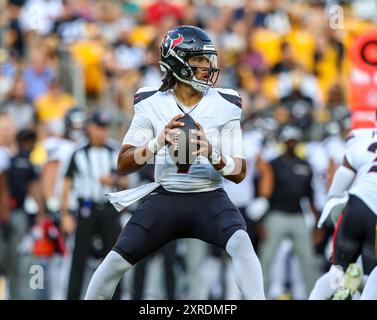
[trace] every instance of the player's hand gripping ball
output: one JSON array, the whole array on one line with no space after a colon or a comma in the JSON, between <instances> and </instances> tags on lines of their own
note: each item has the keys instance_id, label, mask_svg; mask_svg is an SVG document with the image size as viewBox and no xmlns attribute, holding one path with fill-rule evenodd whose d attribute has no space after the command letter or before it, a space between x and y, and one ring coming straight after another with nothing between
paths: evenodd
<instances>
[{"instance_id":1,"label":"player's hand gripping ball","mask_svg":"<svg viewBox=\"0 0 377 320\"><path fill-rule=\"evenodd\" d=\"M199 145L190 141L192 140L196 140L199 138L196 133L198 129L195 122L191 116L186 114L176 120L181 123L180 125L174 126L172 130L170 130L169 135L170 141L168 141L169 145L169 153L172 159L178 167L178 173L188 173L190 167L195 161L198 155L196 152L199 150Z\"/></svg>"}]
</instances>

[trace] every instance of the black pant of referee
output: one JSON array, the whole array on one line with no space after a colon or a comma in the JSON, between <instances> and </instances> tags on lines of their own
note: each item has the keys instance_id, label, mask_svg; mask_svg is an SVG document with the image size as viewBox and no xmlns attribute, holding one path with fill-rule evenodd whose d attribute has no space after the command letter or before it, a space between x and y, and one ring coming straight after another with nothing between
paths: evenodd
<instances>
[{"instance_id":1,"label":"black pant of referee","mask_svg":"<svg viewBox=\"0 0 377 320\"><path fill-rule=\"evenodd\" d=\"M119 218L119 214L110 203L106 203L102 204L96 203L86 200L80 200L79 213L77 219L77 225L75 237L75 244L73 253L68 292L68 300L76 300L80 299L86 263L91 250L92 240L94 235L99 235L102 237L103 247L103 251L106 255L111 249L115 243L121 230ZM119 300L121 296L120 288L119 284L113 298L115 300Z\"/></svg>"}]
</instances>

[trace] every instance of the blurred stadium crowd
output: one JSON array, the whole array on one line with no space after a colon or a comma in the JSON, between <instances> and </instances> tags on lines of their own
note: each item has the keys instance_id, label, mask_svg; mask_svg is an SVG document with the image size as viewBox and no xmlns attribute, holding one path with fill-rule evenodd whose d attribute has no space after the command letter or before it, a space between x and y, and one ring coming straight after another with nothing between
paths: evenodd
<instances>
[{"instance_id":1,"label":"blurred stadium crowd","mask_svg":"<svg viewBox=\"0 0 377 320\"><path fill-rule=\"evenodd\" d=\"M4 187L0 189L0 203L9 203L10 220L4 204L1 209L0 272L0 293L2 299L66 299L72 252L75 244L74 222L63 230L66 245L63 251L56 243L61 234L41 218L60 210L61 194L51 195L51 186L62 183L65 173L52 177L46 167L49 162L57 160L50 154L62 145L61 139L79 140L85 137L85 121L78 121L82 126L77 129L71 110L84 110L88 115L100 109L110 116L109 135L120 144L133 116L133 95L140 86L160 86L162 74L158 65L160 41L165 32L175 26L183 24L196 25L207 31L214 41L219 54L220 77L217 86L238 89L243 99L243 125L249 174L246 181L236 186L225 185L230 197L246 214L253 242L260 258L268 286L266 293L270 299L306 299L317 277L328 270L333 226L329 221L321 231L314 231L315 219L305 198L312 198L317 215L326 201L326 192L333 174L344 155L344 137L351 128L347 89L351 66L347 52L355 36L376 27L377 5L375 1L361 1L239 0L235 1L203 0L172 1L100 0L0 0L0 175L5 177ZM228 259L223 253L196 240L181 240L168 245L155 255L140 264L122 283L122 297L136 299L212 299L242 299L235 284ZM296 141L295 153L310 165L312 191L294 190L304 222L305 233L312 236L303 256L289 230L275 245L267 242L285 220L273 221L271 211L261 217L249 208L254 199L271 198L278 202L284 201L283 189L291 187L269 182L271 172L285 179L284 170L290 171L289 166L279 166L273 161ZM82 287L84 293L90 275L104 256L100 237L93 235ZM45 271L44 290L31 290L30 285L30 268L34 265L42 265ZM143 171L128 177L127 186L132 187L153 179L153 169L147 167ZM134 206L119 216L125 224Z\"/></svg>"}]
</instances>

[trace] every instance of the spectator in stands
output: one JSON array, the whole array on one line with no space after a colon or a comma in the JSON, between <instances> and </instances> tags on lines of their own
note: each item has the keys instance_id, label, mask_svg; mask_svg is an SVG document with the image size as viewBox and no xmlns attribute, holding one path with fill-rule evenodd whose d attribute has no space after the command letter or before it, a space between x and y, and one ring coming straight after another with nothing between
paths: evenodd
<instances>
[{"instance_id":1,"label":"spectator in stands","mask_svg":"<svg viewBox=\"0 0 377 320\"><path fill-rule=\"evenodd\" d=\"M33 48L30 54L30 62L28 66L24 69L23 75L26 86L26 97L29 101L33 102L39 97L44 94L48 91L48 86L50 81L53 77L53 71L48 67L46 52L44 48Z\"/></svg>"},{"instance_id":2,"label":"spectator in stands","mask_svg":"<svg viewBox=\"0 0 377 320\"><path fill-rule=\"evenodd\" d=\"M77 41L83 38L85 34L85 27L86 19L79 14L75 9L74 4L72 0L63 0L63 6L62 10L60 14L57 18L55 22L52 30L52 34L56 34L63 43L69 44L75 41Z\"/></svg>"},{"instance_id":3,"label":"spectator in stands","mask_svg":"<svg viewBox=\"0 0 377 320\"><path fill-rule=\"evenodd\" d=\"M7 50L0 48L0 103L5 100L7 96L12 88L13 84L15 71L14 68L13 64L9 61L9 54Z\"/></svg>"},{"instance_id":4,"label":"spectator in stands","mask_svg":"<svg viewBox=\"0 0 377 320\"><path fill-rule=\"evenodd\" d=\"M36 112L37 117L39 122L45 125L53 131L57 133L64 133L64 117L68 110L73 107L76 103L73 97L69 94L64 91L61 86L58 79L54 77L50 79L47 92L39 97L35 102Z\"/></svg>"},{"instance_id":5,"label":"spectator in stands","mask_svg":"<svg viewBox=\"0 0 377 320\"><path fill-rule=\"evenodd\" d=\"M9 15L9 19L6 31L4 36L5 40L4 46L9 50L10 54L13 58L19 59L23 59L25 54L25 50L26 40L22 32L22 29L20 23L20 11L24 0L12 0L7 2L7 8Z\"/></svg>"},{"instance_id":6,"label":"spectator in stands","mask_svg":"<svg viewBox=\"0 0 377 320\"><path fill-rule=\"evenodd\" d=\"M99 27L93 22L88 22L85 26L85 36L82 40L77 41L70 46L70 52L75 63L81 68L86 97L91 99L91 103L98 103L101 95L106 87L106 81L103 66L103 60L106 49L106 44L103 40Z\"/></svg>"},{"instance_id":7,"label":"spectator in stands","mask_svg":"<svg viewBox=\"0 0 377 320\"><path fill-rule=\"evenodd\" d=\"M14 82L13 88L10 93L8 97L0 106L0 110L10 115L14 122L18 131L24 129L31 129L35 127L36 117L34 106L27 99L25 95L25 83L23 77L17 77Z\"/></svg>"},{"instance_id":8,"label":"spectator in stands","mask_svg":"<svg viewBox=\"0 0 377 320\"><path fill-rule=\"evenodd\" d=\"M284 72L288 72L292 70L295 66L296 62L295 63L295 58L291 47L289 43L284 41L281 45L281 57L280 61L273 66L270 73L277 74Z\"/></svg>"},{"instance_id":9,"label":"spectator in stands","mask_svg":"<svg viewBox=\"0 0 377 320\"><path fill-rule=\"evenodd\" d=\"M156 24L160 23L163 19L169 16L172 16L177 19L182 19L184 14L183 10L177 5L165 0L156 0L153 2L146 8L145 13L145 21L149 24Z\"/></svg>"}]
</instances>

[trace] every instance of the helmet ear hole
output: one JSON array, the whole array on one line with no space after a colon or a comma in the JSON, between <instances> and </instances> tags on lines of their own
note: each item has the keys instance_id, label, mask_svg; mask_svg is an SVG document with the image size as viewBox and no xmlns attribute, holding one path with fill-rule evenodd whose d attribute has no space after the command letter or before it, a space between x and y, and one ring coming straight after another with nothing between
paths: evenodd
<instances>
[{"instance_id":1,"label":"helmet ear hole","mask_svg":"<svg viewBox=\"0 0 377 320\"><path fill-rule=\"evenodd\" d=\"M180 50L179 49L177 53L179 57L184 58L188 55L184 52L185 51Z\"/></svg>"},{"instance_id":2,"label":"helmet ear hole","mask_svg":"<svg viewBox=\"0 0 377 320\"><path fill-rule=\"evenodd\" d=\"M189 79L191 79L193 77L193 73L192 69L188 67L184 67L181 71L182 72L180 72L183 77Z\"/></svg>"}]
</instances>

